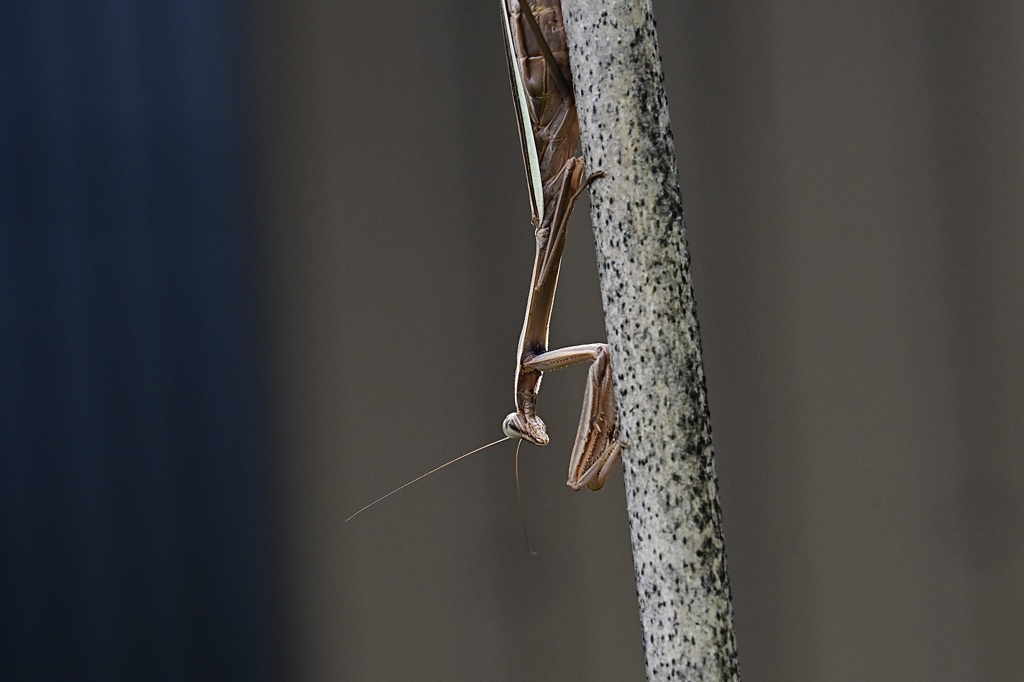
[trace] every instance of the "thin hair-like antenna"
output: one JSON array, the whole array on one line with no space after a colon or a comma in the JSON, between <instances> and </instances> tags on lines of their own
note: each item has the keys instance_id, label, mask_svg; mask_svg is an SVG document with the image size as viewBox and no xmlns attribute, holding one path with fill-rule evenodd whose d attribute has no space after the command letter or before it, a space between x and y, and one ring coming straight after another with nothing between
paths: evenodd
<instances>
[{"instance_id":1,"label":"thin hair-like antenna","mask_svg":"<svg viewBox=\"0 0 1024 682\"><path fill-rule=\"evenodd\" d=\"M524 507L521 494L519 471L518 463L520 447L523 439L519 439L516 449L514 461L515 463L515 474L516 496L518 510L524 535L524 538L528 552L535 557L538 553L531 548L527 530Z\"/></svg>"},{"instance_id":2,"label":"thin hair-like antenna","mask_svg":"<svg viewBox=\"0 0 1024 682\"><path fill-rule=\"evenodd\" d=\"M446 467L468 457L500 443L510 439L510 435L495 441L459 456L427 472L408 482L386 494L360 509L349 517L344 522L346 523L356 516L372 506L405 488Z\"/></svg>"}]
</instances>

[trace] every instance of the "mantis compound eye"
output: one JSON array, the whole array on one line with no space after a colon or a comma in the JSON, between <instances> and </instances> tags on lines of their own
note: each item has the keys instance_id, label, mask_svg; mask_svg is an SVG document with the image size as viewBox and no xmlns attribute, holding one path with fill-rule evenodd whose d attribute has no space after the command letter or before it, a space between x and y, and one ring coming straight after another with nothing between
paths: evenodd
<instances>
[{"instance_id":1,"label":"mantis compound eye","mask_svg":"<svg viewBox=\"0 0 1024 682\"><path fill-rule=\"evenodd\" d=\"M512 413L505 418L502 425L502 429L506 436L512 439L523 439L523 432L518 422L518 414Z\"/></svg>"}]
</instances>

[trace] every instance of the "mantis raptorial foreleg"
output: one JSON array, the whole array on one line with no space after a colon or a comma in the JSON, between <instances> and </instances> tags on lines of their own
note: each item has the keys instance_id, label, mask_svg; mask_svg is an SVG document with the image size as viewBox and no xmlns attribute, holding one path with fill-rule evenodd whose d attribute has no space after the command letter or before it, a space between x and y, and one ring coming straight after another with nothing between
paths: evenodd
<instances>
[{"instance_id":1,"label":"mantis raptorial foreleg","mask_svg":"<svg viewBox=\"0 0 1024 682\"><path fill-rule=\"evenodd\" d=\"M608 346L602 342L563 348L543 353L532 358L523 363L527 369L534 369L542 372L557 369L581 362L591 362L584 395L583 407L575 441L570 459L567 485L575 490L580 490L585 486L595 491L602 487L621 452L621 445L618 440L617 414L611 370L611 359Z\"/></svg>"}]
</instances>

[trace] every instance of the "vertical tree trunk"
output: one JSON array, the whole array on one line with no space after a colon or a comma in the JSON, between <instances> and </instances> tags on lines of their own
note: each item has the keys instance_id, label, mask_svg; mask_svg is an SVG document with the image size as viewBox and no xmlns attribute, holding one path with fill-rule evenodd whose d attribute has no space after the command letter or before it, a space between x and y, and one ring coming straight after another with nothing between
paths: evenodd
<instances>
[{"instance_id":1,"label":"vertical tree trunk","mask_svg":"<svg viewBox=\"0 0 1024 682\"><path fill-rule=\"evenodd\" d=\"M649 680L739 680L739 674L698 328L689 271L677 167L664 92L661 65L649 0L562 0L587 167L606 176L591 186L592 210L607 327L615 372L632 543Z\"/></svg>"}]
</instances>

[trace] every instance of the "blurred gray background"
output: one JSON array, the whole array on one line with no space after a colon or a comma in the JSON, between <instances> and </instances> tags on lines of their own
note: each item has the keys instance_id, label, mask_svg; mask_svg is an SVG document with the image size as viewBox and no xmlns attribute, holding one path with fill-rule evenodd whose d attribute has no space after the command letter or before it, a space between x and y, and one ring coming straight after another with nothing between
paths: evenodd
<instances>
[{"instance_id":1,"label":"blurred gray background","mask_svg":"<svg viewBox=\"0 0 1024 682\"><path fill-rule=\"evenodd\" d=\"M742 670L749 680L1006 680L1024 677L1024 428L1024 302L1024 7L1013 3L654 3L681 174L711 408ZM446 459L493 439L512 404L511 380L534 245L494 2L464 2L265 5L259 22L264 84L265 218L273 331L285 622L290 669L300 679L644 679L620 473L598 494L573 494L562 485L586 370L569 370L546 378L541 406L554 438L546 449L524 448L521 465L527 522L536 558L526 552L515 508L511 446L506 444L414 486L345 525L341 521L363 504ZM605 339L587 208L573 221L552 329L553 345Z\"/></svg>"},{"instance_id":2,"label":"blurred gray background","mask_svg":"<svg viewBox=\"0 0 1024 682\"><path fill-rule=\"evenodd\" d=\"M356 509L436 465L496 438L513 403L512 379L534 245L495 0L124 3L47 1L12 7L0 22L0 316L0 578L0 667L14 679L643 680L643 656L620 470L599 493L572 493L563 485L587 370L571 368L546 378L540 405L553 439L545 449L523 447L520 466L530 556L515 503L512 444L505 443L413 486L345 524ZM712 417L741 668L747 680L1014 680L1024 678L1024 359L1024 38L1024 5L1012 2L656 3L655 8L677 149ZM550 339L559 346L605 339L588 210L582 203L571 226Z\"/></svg>"}]
</instances>

